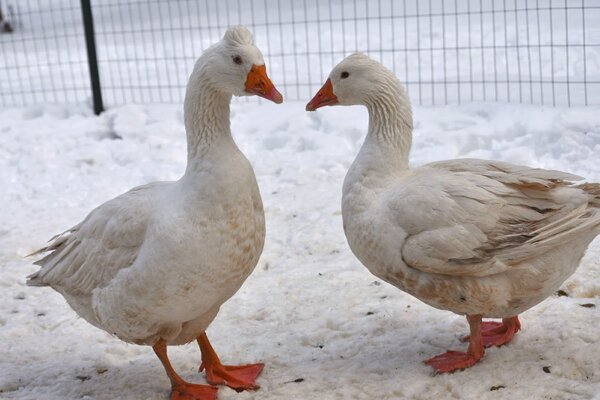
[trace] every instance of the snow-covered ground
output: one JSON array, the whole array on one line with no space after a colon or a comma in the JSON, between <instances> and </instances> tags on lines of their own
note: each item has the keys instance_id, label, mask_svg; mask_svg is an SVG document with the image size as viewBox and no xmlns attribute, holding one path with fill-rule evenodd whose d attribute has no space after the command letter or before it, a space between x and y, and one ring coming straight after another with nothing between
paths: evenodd
<instances>
[{"instance_id":1,"label":"snow-covered ground","mask_svg":"<svg viewBox=\"0 0 600 400\"><path fill-rule=\"evenodd\" d=\"M576 273L562 287L569 296L554 296L522 315L523 329L507 347L490 349L482 362L470 369L450 375L432 376L432 369L420 362L449 348L464 349L458 338L468 330L463 317L434 309L370 275L351 254L342 231L340 204L342 180L365 135L368 116L362 108L326 108L314 113L304 113L304 103L290 102L280 105L237 102L232 108L232 128L238 144L253 164L264 199L267 223L267 242L259 265L238 293L223 308L207 332L224 362L266 362L258 392L237 393L225 387L219 390L219 399L600 399L600 240L594 241ZM95 206L134 186L151 181L178 179L185 167L185 137L180 106L129 106L115 108L97 118L84 106L35 106L0 111L0 290L0 399L167 399L169 382L151 348L125 344L79 319L59 294L47 288L26 288L25 276L37 269L25 255L84 217ZM438 108L416 108L412 165L458 157L479 157L569 171L600 182L600 108L550 108L497 104L471 104ZM174 367L188 380L200 382L198 349L192 344L171 350Z\"/></svg>"}]
</instances>

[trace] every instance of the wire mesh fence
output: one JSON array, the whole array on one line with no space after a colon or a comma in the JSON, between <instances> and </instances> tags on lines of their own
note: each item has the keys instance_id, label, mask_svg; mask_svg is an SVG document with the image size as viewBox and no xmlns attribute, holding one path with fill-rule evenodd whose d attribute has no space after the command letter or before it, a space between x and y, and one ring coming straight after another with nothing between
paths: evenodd
<instances>
[{"instance_id":1,"label":"wire mesh fence","mask_svg":"<svg viewBox=\"0 0 600 400\"><path fill-rule=\"evenodd\" d=\"M77 0L65 1L61 0L60 5L28 0L7 2L0 0L0 8L9 20L14 32L0 32L0 105L5 106L18 106L39 103L68 103L81 101L89 97L89 78L87 74L87 61L80 6Z\"/></svg>"},{"instance_id":2,"label":"wire mesh fence","mask_svg":"<svg viewBox=\"0 0 600 400\"><path fill-rule=\"evenodd\" d=\"M228 26L242 24L250 28L265 56L270 75L288 100L307 100L323 82L332 66L349 53L359 51L367 53L395 71L415 103L427 105L485 101L502 101L558 105L583 105L600 104L600 0L296 0L170 0L93 0L92 4L102 93L107 106L129 103L177 103L182 101L186 81L195 60L203 50L221 37ZM44 102L80 102L91 98L81 7L78 0L0 0L0 10L11 10L13 33L0 33L0 105L15 106Z\"/></svg>"}]
</instances>

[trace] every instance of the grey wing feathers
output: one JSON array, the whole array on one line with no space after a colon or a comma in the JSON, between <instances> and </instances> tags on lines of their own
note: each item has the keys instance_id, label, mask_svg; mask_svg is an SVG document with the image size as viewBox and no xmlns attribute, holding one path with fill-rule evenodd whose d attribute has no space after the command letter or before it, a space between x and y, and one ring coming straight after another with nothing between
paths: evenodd
<instances>
[{"instance_id":1,"label":"grey wing feathers","mask_svg":"<svg viewBox=\"0 0 600 400\"><path fill-rule=\"evenodd\" d=\"M31 286L50 286L74 293L88 293L96 287L101 287L107 284L120 269L129 267L135 260L144 237L152 208L151 190L157 184L151 184L138 187L96 208L79 224L52 239L48 245L32 254L50 253L33 263L43 268L28 277L27 284Z\"/></svg>"},{"instance_id":2,"label":"grey wing feathers","mask_svg":"<svg viewBox=\"0 0 600 400\"><path fill-rule=\"evenodd\" d=\"M538 256L556 245L581 238L593 238L589 231L600 230L600 215L599 202L600 184L573 185L572 181L582 178L568 173L523 167L500 162L477 160L453 160L426 165L433 168L452 172L442 181L434 182L435 190L451 205L445 205L443 226L435 226L409 235L402 250L403 257L409 266L426 272L454 275L486 276L505 271L517 263Z\"/></svg>"},{"instance_id":3,"label":"grey wing feathers","mask_svg":"<svg viewBox=\"0 0 600 400\"><path fill-rule=\"evenodd\" d=\"M48 245L37 250L26 257L33 256L49 252L46 256L32 263L43 268L27 277L27 285L32 286L47 286L48 284L44 281L43 276L57 264L64 259L65 256L71 252L76 243L73 239L73 233L77 231L79 224L62 233L56 235L50 239Z\"/></svg>"},{"instance_id":4,"label":"grey wing feathers","mask_svg":"<svg viewBox=\"0 0 600 400\"><path fill-rule=\"evenodd\" d=\"M527 185L539 188L550 188L558 184L563 184L584 179L579 176L560 171L542 169L516 165L504 162L473 159L457 159L455 160L442 161L428 164L426 167L439 168L455 172L475 172L492 179L496 179L501 182L507 184Z\"/></svg>"}]
</instances>

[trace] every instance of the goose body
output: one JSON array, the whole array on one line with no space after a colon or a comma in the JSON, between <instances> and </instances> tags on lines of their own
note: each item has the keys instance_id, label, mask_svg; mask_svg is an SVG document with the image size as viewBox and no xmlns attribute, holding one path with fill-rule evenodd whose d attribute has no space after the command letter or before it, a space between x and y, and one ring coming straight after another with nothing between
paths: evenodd
<instances>
[{"instance_id":1,"label":"goose body","mask_svg":"<svg viewBox=\"0 0 600 400\"><path fill-rule=\"evenodd\" d=\"M210 387L186 384L171 368L166 355L166 345L180 345L197 339L202 351L202 368L206 368L209 383L225 383L237 389L256 389L254 382L263 364L247 365L245 377L237 376L220 363L204 332L217 314L221 305L237 291L255 267L262 251L265 237L265 220L260 193L251 165L235 144L230 131L229 105L232 95L257 94L280 103L281 97L266 75L261 53L254 45L251 33L242 26L228 29L223 40L210 48L199 58L189 79L184 106L184 116L188 145L188 166L182 178L174 182L157 182L137 187L97 207L82 222L55 238L37 253L50 252L37 263L43 268L29 277L28 284L32 286L49 286L61 293L76 312L90 323L127 342L152 346L163 363L172 383L172 398L213 399L217 390Z\"/></svg>"},{"instance_id":2,"label":"goose body","mask_svg":"<svg viewBox=\"0 0 600 400\"><path fill-rule=\"evenodd\" d=\"M369 130L361 150L347 173L343 186L342 209L344 229L350 248L356 256L373 274L434 307L467 316L471 327L471 340L468 353L450 352L426 361L440 372L448 372L474 365L483 355L483 346L504 345L521 328L517 315L539 303L554 292L576 269L589 244L600 232L600 184L574 184L580 177L566 173L514 165L505 162L468 159L441 161L413 169L408 166L413 124L410 101L393 73L365 55L356 54L348 57L335 67L325 85L306 107L311 111L323 105L365 105L369 112ZM503 323L481 322L482 317L503 318Z\"/></svg>"},{"instance_id":3,"label":"goose body","mask_svg":"<svg viewBox=\"0 0 600 400\"><path fill-rule=\"evenodd\" d=\"M342 213L346 235L352 251L373 274L434 307L464 315L480 314L484 317L503 318L519 314L535 305L553 293L576 269L588 245L598 233L597 225L600 214L591 204L592 196L583 189L570 186L570 180L578 178L570 174L519 167L507 163L478 160L460 160L431 164L379 180L366 179L360 157L350 171L344 185Z\"/></svg>"},{"instance_id":4,"label":"goose body","mask_svg":"<svg viewBox=\"0 0 600 400\"><path fill-rule=\"evenodd\" d=\"M89 322L127 342L152 345L161 337L171 344L184 344L196 339L214 319L221 305L235 293L255 267L263 247L265 232L264 216L260 194L251 166L232 141L227 140L198 164L197 171L189 172L177 182L157 182L137 187L94 209L84 221L57 238L45 249L54 251L37 263L44 267L30 279L29 285L49 285L62 294L75 311Z\"/></svg>"}]
</instances>

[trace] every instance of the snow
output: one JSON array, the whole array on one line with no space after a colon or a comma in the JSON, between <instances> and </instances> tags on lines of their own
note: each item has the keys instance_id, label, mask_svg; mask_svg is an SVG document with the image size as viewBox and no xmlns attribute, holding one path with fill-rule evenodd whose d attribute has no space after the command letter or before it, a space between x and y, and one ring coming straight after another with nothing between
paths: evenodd
<instances>
[{"instance_id":1,"label":"snow","mask_svg":"<svg viewBox=\"0 0 600 400\"><path fill-rule=\"evenodd\" d=\"M15 33L0 36L0 104L44 104L0 109L0 212L0 399L48 400L69 399L167 399L170 384L151 348L125 344L78 318L59 294L47 288L26 288L25 276L37 270L28 254L85 217L91 209L134 186L153 181L178 179L184 171L187 153L180 100L192 63L202 50L222 36L225 27L239 22L252 27L272 78L288 101L281 105L251 101L233 101L232 127L236 141L254 166L265 206L267 225L266 247L257 267L240 291L224 305L207 332L224 363L265 362L258 392L237 393L227 388L219 389L219 399L555 399L600 399L600 238L592 243L577 272L561 287L569 296L552 296L520 317L524 328L508 346L488 350L483 361L466 371L436 376L420 361L449 349L465 349L459 338L469 330L464 317L432 308L372 276L351 254L342 230L340 205L342 181L362 142L367 128L367 111L358 107L329 107L307 114L303 107L337 61L354 50L365 51L394 70L407 87L414 104L469 102L460 106L414 107L415 127L411 165L416 166L438 160L466 157L486 158L575 173L591 181L600 182L600 110L599 106L564 108L472 102L480 99L566 104L600 104L600 9L580 0L533 0L511 4L487 1L429 2L397 1L316 2L254 1L176 2L176 7L159 2L102 0L94 2L98 52L107 112L95 117L83 101L90 95L79 4L76 0L41 0L32 3L10 2L25 11ZM204 382L195 344L168 349L176 370L188 381ZM167 101L173 105L137 105L132 103Z\"/></svg>"},{"instance_id":2,"label":"snow","mask_svg":"<svg viewBox=\"0 0 600 400\"><path fill-rule=\"evenodd\" d=\"M362 143L367 126L367 111L358 107L328 107L313 113L304 113L304 102L287 102L281 105L234 102L232 109L232 129L237 143L253 164L265 203L268 240L257 268L241 289L223 308L207 332L221 358L227 363L266 362L258 392L237 393L227 388L219 389L219 399L426 399L434 398L553 399L600 399L600 300L600 239L591 245L577 272L562 286L569 296L553 296L522 315L523 330L505 347L487 350L485 360L470 369L450 375L432 376L432 369L420 362L449 348L464 349L458 338L468 331L465 318L432 308L372 276L351 254L342 231L340 205L342 179ZM126 344L80 320L59 294L48 288L26 288L25 276L37 269L26 256L52 236L79 222L92 208L134 186L156 180L176 180L184 171L186 158L181 106L121 106L95 117L85 105L46 105L0 110L0 185L3 189L0 195L0 287L3 293L0 312L0 399L163 399L168 397L169 382L151 348ZM463 157L481 157L567 171L584 176L590 181L600 181L600 108L551 108L493 103L473 103L460 106L415 108L415 129L411 162L414 167L435 160ZM173 364L186 380L203 383L203 375L197 373L200 353L194 344L169 349Z\"/></svg>"}]
</instances>

